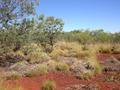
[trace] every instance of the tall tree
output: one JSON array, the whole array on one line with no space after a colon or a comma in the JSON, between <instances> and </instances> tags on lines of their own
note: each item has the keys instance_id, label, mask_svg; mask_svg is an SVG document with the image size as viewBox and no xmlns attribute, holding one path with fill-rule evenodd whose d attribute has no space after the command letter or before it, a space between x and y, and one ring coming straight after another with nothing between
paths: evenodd
<instances>
[{"instance_id":1,"label":"tall tree","mask_svg":"<svg viewBox=\"0 0 120 90\"><path fill-rule=\"evenodd\" d=\"M0 27L5 28L6 28L14 23L16 20L21 19L21 17L23 17L27 15L35 14L35 7L38 3L39 5L39 0L0 0Z\"/></svg>"},{"instance_id":2,"label":"tall tree","mask_svg":"<svg viewBox=\"0 0 120 90\"><path fill-rule=\"evenodd\" d=\"M36 34L34 35L38 37L36 39L38 42L39 40L41 44L46 47L46 45L49 45L52 49L53 46L56 41L58 34L63 30L64 22L60 19L50 16L51 17L45 17L44 15L40 15L39 17L38 24L38 28ZM38 34L40 35L35 35Z\"/></svg>"}]
</instances>

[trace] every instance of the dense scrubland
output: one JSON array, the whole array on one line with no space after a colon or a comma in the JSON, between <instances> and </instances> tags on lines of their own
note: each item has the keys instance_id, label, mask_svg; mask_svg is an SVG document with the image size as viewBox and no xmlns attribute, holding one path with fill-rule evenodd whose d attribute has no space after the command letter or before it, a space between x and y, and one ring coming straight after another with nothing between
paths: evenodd
<instances>
[{"instance_id":1,"label":"dense scrubland","mask_svg":"<svg viewBox=\"0 0 120 90\"><path fill-rule=\"evenodd\" d=\"M0 3L0 90L35 90L35 86L33 89L29 89L29 84L27 84L28 88L24 88L21 84L15 85L10 83L21 80L24 78L23 82L28 78L38 77L42 77L46 76L53 75L53 80L45 79L41 85L40 83L39 90L61 90L65 89L66 90L107 90L109 87L105 89L105 86L101 89L100 83L96 86L97 85L91 86L89 83L86 87L85 81L89 82L91 79L90 83L93 84L94 81L99 82L108 82L114 83L111 89L112 90L120 90L120 60L120 32L113 33L109 32L106 32L102 29L96 30L92 30L86 29L88 30L81 29L68 32L63 31L64 24L64 20L51 16L46 17L45 15L41 15L37 16L34 11L34 6L38 4L34 1L26 0L21 0L21 2L18 0L1 0ZM83 85L77 85L74 80L73 87L66 82L66 87L61 86L57 85L55 81L61 79L64 84L64 79L67 81L67 74L71 75L70 78L72 78L76 81L80 79L79 84L85 84ZM26 15L34 15L30 18L26 17ZM105 57L105 55L109 55L104 59L100 59ZM56 75L61 76L56 79ZM34 85L34 83L30 84L30 85ZM60 77L66 77L66 78L62 78ZM43 78L39 80L44 80ZM73 80L71 79L71 84ZM116 84L116 87L113 86ZM26 3L26 5L23 4ZM5 7L8 6L10 7ZM81 83L80 82L85 82Z\"/></svg>"}]
</instances>

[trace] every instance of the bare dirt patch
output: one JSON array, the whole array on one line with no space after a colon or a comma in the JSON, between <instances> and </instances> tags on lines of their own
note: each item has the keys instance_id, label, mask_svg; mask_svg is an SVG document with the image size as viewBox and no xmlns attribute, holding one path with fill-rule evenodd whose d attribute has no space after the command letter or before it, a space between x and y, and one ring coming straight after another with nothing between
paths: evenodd
<instances>
[{"instance_id":1,"label":"bare dirt patch","mask_svg":"<svg viewBox=\"0 0 120 90\"><path fill-rule=\"evenodd\" d=\"M22 86L25 90L41 90L42 84L45 80L54 80L56 82L57 88L56 90L64 90L68 87L75 85L79 85L80 84L90 86L88 85L94 84L92 85L96 85L102 90L120 90L120 83L118 82L109 81L105 81L104 78L104 77L109 74L105 73L107 74L98 75L89 80L81 80L77 79L73 76L69 74L67 74L60 72L54 72L56 73L51 73L41 76L29 78L28 77L20 79L21 80L7 81L6 84L9 84L10 87L18 86Z\"/></svg>"}]
</instances>

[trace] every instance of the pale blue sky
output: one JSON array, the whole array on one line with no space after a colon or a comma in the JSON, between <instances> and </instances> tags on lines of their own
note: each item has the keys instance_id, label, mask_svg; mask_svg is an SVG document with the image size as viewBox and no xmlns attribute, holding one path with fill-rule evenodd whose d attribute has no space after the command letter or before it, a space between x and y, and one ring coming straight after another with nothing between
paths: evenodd
<instances>
[{"instance_id":1,"label":"pale blue sky","mask_svg":"<svg viewBox=\"0 0 120 90\"><path fill-rule=\"evenodd\" d=\"M67 31L73 30L76 29L104 29L106 31L115 32L120 31L120 0L40 0L40 5L37 9L37 14L43 14L47 16L52 16L63 19L63 20L65 23L64 30Z\"/></svg>"}]
</instances>

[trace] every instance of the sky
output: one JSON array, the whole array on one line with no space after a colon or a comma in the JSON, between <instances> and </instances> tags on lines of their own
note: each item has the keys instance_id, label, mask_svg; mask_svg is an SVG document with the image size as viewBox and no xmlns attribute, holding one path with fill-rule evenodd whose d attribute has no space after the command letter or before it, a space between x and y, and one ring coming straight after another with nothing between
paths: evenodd
<instances>
[{"instance_id":1,"label":"sky","mask_svg":"<svg viewBox=\"0 0 120 90\"><path fill-rule=\"evenodd\" d=\"M104 29L105 31L112 32L116 32L120 31L120 0L40 0L40 5L36 8L37 12L38 15L43 14L46 16L53 16L57 18L59 18L63 20L65 24L64 27L64 31L69 31L77 29L88 29L92 30L99 29Z\"/></svg>"}]
</instances>

